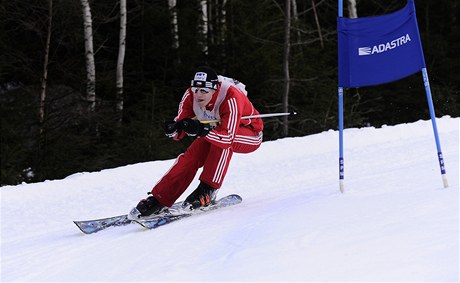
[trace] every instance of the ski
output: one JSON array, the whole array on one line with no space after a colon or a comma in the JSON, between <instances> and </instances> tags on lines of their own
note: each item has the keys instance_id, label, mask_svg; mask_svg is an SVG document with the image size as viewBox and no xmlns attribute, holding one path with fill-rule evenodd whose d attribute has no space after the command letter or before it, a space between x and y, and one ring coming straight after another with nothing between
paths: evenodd
<instances>
[{"instance_id":1,"label":"ski","mask_svg":"<svg viewBox=\"0 0 460 283\"><path fill-rule=\"evenodd\" d=\"M82 232L86 234L92 234L110 227L120 226L124 226L129 224L133 222L132 221L128 219L128 215L120 215L118 216L94 220L78 221L73 221Z\"/></svg>"},{"instance_id":2,"label":"ski","mask_svg":"<svg viewBox=\"0 0 460 283\"><path fill-rule=\"evenodd\" d=\"M206 212L238 204L242 202L242 199L239 195L233 194L222 198L218 200L213 204L209 206L194 210L190 211L186 210L178 210L178 212L172 212L163 214L157 217L152 218L144 220L134 220L140 225L147 229L154 229L178 220Z\"/></svg>"},{"instance_id":3,"label":"ski","mask_svg":"<svg viewBox=\"0 0 460 283\"><path fill-rule=\"evenodd\" d=\"M197 214L241 203L242 199L239 195L232 194L224 197L218 200L210 206L191 211L182 210L182 202L178 202L176 203L164 213L149 219L133 221L129 219L127 214L118 216L99 219L82 221L73 221L84 234L92 234L111 227L118 227L130 224L139 224L148 229L153 229L178 220Z\"/></svg>"}]
</instances>

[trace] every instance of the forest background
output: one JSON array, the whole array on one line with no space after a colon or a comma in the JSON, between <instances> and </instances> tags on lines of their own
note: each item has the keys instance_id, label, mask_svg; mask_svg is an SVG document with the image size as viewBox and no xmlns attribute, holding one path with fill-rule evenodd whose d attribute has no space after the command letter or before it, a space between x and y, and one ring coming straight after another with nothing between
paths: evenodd
<instances>
[{"instance_id":1,"label":"forest background","mask_svg":"<svg viewBox=\"0 0 460 283\"><path fill-rule=\"evenodd\" d=\"M63 178L76 172L93 171L140 162L174 158L190 144L191 139L179 143L168 140L162 130L163 121L175 117L180 100L198 66L209 65L225 76L232 77L244 83L254 105L262 113L296 111L298 115L288 118L265 118L264 141L290 136L303 136L337 128L337 0L331 0L124 0L12 0L0 2L0 98L1 120L1 185ZM417 17L437 116L460 116L460 42L460 6L456 0L416 0ZM374 87L346 89L344 95L345 127L381 126L430 119L421 73L398 81ZM407 3L403 0L345 0L344 16L361 17L385 14L398 10ZM94 70L88 67L93 62Z\"/></svg>"}]
</instances>

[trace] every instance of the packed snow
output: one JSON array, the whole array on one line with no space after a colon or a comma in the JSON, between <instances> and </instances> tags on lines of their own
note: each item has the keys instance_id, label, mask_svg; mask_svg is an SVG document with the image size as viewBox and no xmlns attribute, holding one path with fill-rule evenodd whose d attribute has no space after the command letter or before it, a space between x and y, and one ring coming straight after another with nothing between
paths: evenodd
<instances>
[{"instance_id":1,"label":"packed snow","mask_svg":"<svg viewBox=\"0 0 460 283\"><path fill-rule=\"evenodd\" d=\"M82 234L72 221L93 219L125 214L143 197L172 165L174 160L148 162L94 172L77 173L65 179L1 187L1 281L46 282L92 281L97 282L148 281L431 281L459 281L459 118L444 117L436 119L447 171L448 188L444 188L439 168L431 120L391 126L346 129L344 133L345 145L345 193L340 193L338 178L338 132L332 130L309 136L264 142L259 150L251 154L234 156L220 196L235 193L244 197L241 204L184 219L153 230L146 230L136 224L112 228L90 235ZM199 184L196 178L180 201Z\"/></svg>"}]
</instances>

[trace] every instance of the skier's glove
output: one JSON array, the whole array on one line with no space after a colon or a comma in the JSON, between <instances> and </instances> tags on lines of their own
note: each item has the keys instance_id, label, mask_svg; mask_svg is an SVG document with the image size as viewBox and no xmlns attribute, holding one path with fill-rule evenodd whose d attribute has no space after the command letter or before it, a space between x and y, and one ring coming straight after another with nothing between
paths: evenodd
<instances>
[{"instance_id":1,"label":"skier's glove","mask_svg":"<svg viewBox=\"0 0 460 283\"><path fill-rule=\"evenodd\" d=\"M166 136L170 138L172 138L176 135L179 130L181 130L180 125L182 125L178 122L171 120L169 121L165 121L164 126L164 131Z\"/></svg>"},{"instance_id":2,"label":"skier's glove","mask_svg":"<svg viewBox=\"0 0 460 283\"><path fill-rule=\"evenodd\" d=\"M180 125L181 129L185 131L189 136L199 136L203 137L207 135L211 129L211 126L208 124L201 124L199 120L195 120L188 118L186 118L180 121Z\"/></svg>"}]
</instances>

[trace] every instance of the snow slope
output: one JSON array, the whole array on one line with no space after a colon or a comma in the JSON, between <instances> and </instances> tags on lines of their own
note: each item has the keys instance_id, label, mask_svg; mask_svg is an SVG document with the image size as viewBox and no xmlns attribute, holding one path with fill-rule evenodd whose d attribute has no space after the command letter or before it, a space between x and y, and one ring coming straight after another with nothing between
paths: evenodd
<instances>
[{"instance_id":1,"label":"snow slope","mask_svg":"<svg viewBox=\"0 0 460 283\"><path fill-rule=\"evenodd\" d=\"M430 120L403 125L345 130L345 194L340 194L338 186L338 132L332 130L316 135L265 142L257 152L247 155L235 155L220 196L236 192L244 198L242 204L180 221L156 230L147 231L136 225L113 228L91 235L83 235L71 221L106 217L127 213L172 165L173 160L149 162L89 173L78 173L64 179L1 188L1 281L98 281L102 282L141 281L453 281L459 282L459 118L442 117L437 121L450 187L443 189ZM199 183L195 180L186 193L190 193Z\"/></svg>"}]
</instances>

